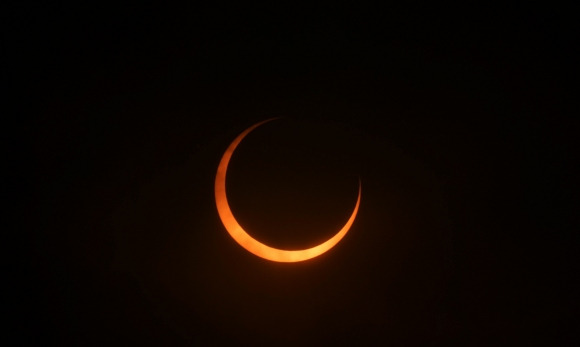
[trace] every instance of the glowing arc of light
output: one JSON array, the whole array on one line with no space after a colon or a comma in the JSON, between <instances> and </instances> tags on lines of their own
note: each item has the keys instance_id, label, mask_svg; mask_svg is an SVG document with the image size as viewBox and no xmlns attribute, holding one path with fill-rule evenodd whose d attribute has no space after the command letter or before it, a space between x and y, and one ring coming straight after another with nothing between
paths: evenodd
<instances>
[{"instance_id":1,"label":"glowing arc of light","mask_svg":"<svg viewBox=\"0 0 580 347\"><path fill-rule=\"evenodd\" d=\"M233 153L241 141L253 130L263 124L277 118L273 118L258 123L250 127L237 136L226 150L219 164L215 181L215 199L219 216L224 226L232 238L240 245L248 251L259 257L272 261L281 262L299 262L314 258L326 252L335 246L344 237L351 227L356 217L359 207L361 199L361 183L359 178L359 187L357 200L353 211L346 223L335 235L326 241L316 246L310 248L298 250L286 250L274 248L266 245L253 238L243 229L234 216L227 200L226 189L226 176L228 165Z\"/></svg>"}]
</instances>

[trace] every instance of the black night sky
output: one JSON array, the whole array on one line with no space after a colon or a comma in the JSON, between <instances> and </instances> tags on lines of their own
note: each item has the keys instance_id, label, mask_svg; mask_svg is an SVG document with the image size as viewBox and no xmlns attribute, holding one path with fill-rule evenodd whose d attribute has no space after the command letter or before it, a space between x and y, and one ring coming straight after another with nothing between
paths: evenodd
<instances>
[{"instance_id":1,"label":"black night sky","mask_svg":"<svg viewBox=\"0 0 580 347\"><path fill-rule=\"evenodd\" d=\"M11 214L20 236L10 281L18 294L9 298L10 345L97 346L288 345L480 346L563 345L577 338L578 289L577 236L572 234L576 178L573 174L573 113L569 111L572 54L578 38L566 9L517 6L489 7L386 6L381 8L319 7L220 7L90 6L60 3L22 4L5 13L6 69L17 106L8 147L9 176L25 183L22 189L10 184L5 196L12 198ZM214 177L222 153L236 136L251 125L271 117L282 117L256 129L238 146L228 172L228 194L233 212L254 237L276 247L294 249L312 246L332 236L348 218L356 200L358 177L362 183L361 208L352 229L336 247L314 260L292 264L270 263L247 252L230 238L218 217L213 194Z\"/></svg>"}]
</instances>

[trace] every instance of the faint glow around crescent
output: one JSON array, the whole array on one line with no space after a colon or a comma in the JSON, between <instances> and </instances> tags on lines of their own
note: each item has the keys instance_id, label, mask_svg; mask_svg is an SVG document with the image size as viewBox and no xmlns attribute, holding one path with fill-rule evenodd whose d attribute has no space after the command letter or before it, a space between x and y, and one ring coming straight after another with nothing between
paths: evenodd
<instances>
[{"instance_id":1,"label":"faint glow around crescent","mask_svg":"<svg viewBox=\"0 0 580 347\"><path fill-rule=\"evenodd\" d=\"M240 134L229 146L225 152L219 164L215 181L215 198L218 212L221 220L228 232L235 241L248 251L258 256L271 261L282 262L295 262L304 261L319 256L334 247L347 233L354 221L359 208L361 197L361 184L359 179L359 188L357 201L353 211L350 217L344 226L332 237L326 241L314 247L300 250L284 250L270 247L260 242L253 238L239 225L232 212L228 203L226 193L226 175L229 162L234 151L244 137L257 127L274 119L268 119L252 126Z\"/></svg>"}]
</instances>

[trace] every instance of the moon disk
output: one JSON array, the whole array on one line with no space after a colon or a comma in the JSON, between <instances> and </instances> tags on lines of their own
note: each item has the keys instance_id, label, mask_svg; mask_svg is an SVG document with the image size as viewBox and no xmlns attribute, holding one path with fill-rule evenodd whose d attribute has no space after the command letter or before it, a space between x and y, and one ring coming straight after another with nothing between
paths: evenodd
<instances>
[{"instance_id":1,"label":"moon disk","mask_svg":"<svg viewBox=\"0 0 580 347\"><path fill-rule=\"evenodd\" d=\"M316 246L310 248L299 250L286 250L274 248L266 245L253 238L243 229L235 218L228 203L226 193L226 175L229 162L234 151L241 141L252 131L259 126L273 119L268 119L252 126L236 137L226 150L219 164L215 181L215 197L218 213L223 224L230 235L236 242L248 251L259 257L272 261L281 262L295 262L304 261L318 256L326 252L336 245L346 234L349 230L355 219L359 208L361 197L361 184L359 179L359 188L357 201L353 211L350 217L344 226L332 237L326 241Z\"/></svg>"}]
</instances>

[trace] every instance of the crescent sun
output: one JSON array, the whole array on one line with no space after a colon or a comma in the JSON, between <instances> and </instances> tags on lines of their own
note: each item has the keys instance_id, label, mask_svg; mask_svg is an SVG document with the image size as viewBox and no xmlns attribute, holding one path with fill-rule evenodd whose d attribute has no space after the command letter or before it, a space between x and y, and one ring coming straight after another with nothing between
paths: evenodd
<instances>
[{"instance_id":1,"label":"crescent sun","mask_svg":"<svg viewBox=\"0 0 580 347\"><path fill-rule=\"evenodd\" d=\"M252 131L259 126L274 119L269 119L251 126L236 137L226 150L219 164L215 181L215 198L219 216L223 224L230 235L236 242L248 251L259 257L272 261L281 262L295 262L304 261L318 256L326 252L335 246L347 233L355 220L359 208L361 197L361 183L359 178L359 185L357 201L353 211L350 217L344 226L333 237L318 245L310 248L298 250L286 250L274 248L266 245L251 237L240 225L234 216L229 206L226 194L226 176L228 165L234 151L241 141Z\"/></svg>"}]
</instances>

